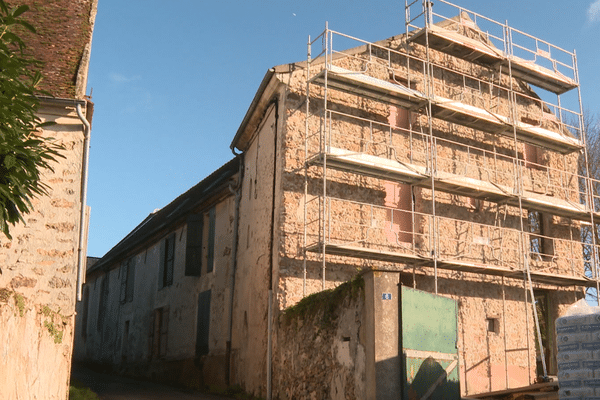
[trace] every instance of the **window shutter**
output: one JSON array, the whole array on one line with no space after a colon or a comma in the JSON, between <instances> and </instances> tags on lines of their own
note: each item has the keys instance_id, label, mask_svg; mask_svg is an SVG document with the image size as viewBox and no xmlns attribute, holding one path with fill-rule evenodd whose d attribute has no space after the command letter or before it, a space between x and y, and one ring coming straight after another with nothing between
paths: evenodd
<instances>
[{"instance_id":1,"label":"window shutter","mask_svg":"<svg viewBox=\"0 0 600 400\"><path fill-rule=\"evenodd\" d=\"M162 322L162 309L154 309L153 329L152 352L152 356L160 356L160 338L161 340L160 330Z\"/></svg>"},{"instance_id":2,"label":"window shutter","mask_svg":"<svg viewBox=\"0 0 600 400\"><path fill-rule=\"evenodd\" d=\"M87 328L89 309L89 288L86 284L86 286L84 286L83 305L82 326L81 334L84 339L86 338L87 334Z\"/></svg>"},{"instance_id":3,"label":"window shutter","mask_svg":"<svg viewBox=\"0 0 600 400\"><path fill-rule=\"evenodd\" d=\"M216 220L215 222L216 216L215 209L214 207L209 210L209 226L208 233L207 256L207 273L213 271L214 262L215 230Z\"/></svg>"},{"instance_id":4,"label":"window shutter","mask_svg":"<svg viewBox=\"0 0 600 400\"><path fill-rule=\"evenodd\" d=\"M200 293L198 299L197 333L196 346L196 356L205 355L209 353L209 339L210 317L210 311L211 291L209 290Z\"/></svg>"},{"instance_id":5,"label":"window shutter","mask_svg":"<svg viewBox=\"0 0 600 400\"><path fill-rule=\"evenodd\" d=\"M165 247L167 238L166 240L161 241L160 247L159 258L159 268L158 285L158 289L164 288L165 284L164 280L165 272L164 274L165 268Z\"/></svg>"},{"instance_id":6,"label":"window shutter","mask_svg":"<svg viewBox=\"0 0 600 400\"><path fill-rule=\"evenodd\" d=\"M121 263L120 270L121 285L120 290L120 303L122 304L126 302L127 281L128 275L128 264L126 260Z\"/></svg>"},{"instance_id":7,"label":"window shutter","mask_svg":"<svg viewBox=\"0 0 600 400\"><path fill-rule=\"evenodd\" d=\"M160 356L164 357L167 353L167 345L169 318L169 307L163 307L162 310L161 317L160 336Z\"/></svg>"},{"instance_id":8,"label":"window shutter","mask_svg":"<svg viewBox=\"0 0 600 400\"><path fill-rule=\"evenodd\" d=\"M97 331L102 331L105 320L106 306L108 295L108 279L110 275L106 274L101 277L102 281L100 287L100 297L98 305Z\"/></svg>"},{"instance_id":9,"label":"window shutter","mask_svg":"<svg viewBox=\"0 0 600 400\"><path fill-rule=\"evenodd\" d=\"M176 236L173 232L167 239L166 252L165 275L164 286L170 286L173 282L174 265L175 245Z\"/></svg>"},{"instance_id":10,"label":"window shutter","mask_svg":"<svg viewBox=\"0 0 600 400\"><path fill-rule=\"evenodd\" d=\"M151 359L154 354L154 332L155 326L154 328L155 322L155 310L152 310L150 314L149 334L148 337L148 359Z\"/></svg>"},{"instance_id":11,"label":"window shutter","mask_svg":"<svg viewBox=\"0 0 600 400\"><path fill-rule=\"evenodd\" d=\"M127 265L127 280L126 297L125 302L132 302L134 293L135 273L135 258L132 257L128 260Z\"/></svg>"},{"instance_id":12,"label":"window shutter","mask_svg":"<svg viewBox=\"0 0 600 400\"><path fill-rule=\"evenodd\" d=\"M203 214L199 214L189 217L187 223L186 253L185 266L185 276L201 276L202 258L202 248Z\"/></svg>"}]
</instances>

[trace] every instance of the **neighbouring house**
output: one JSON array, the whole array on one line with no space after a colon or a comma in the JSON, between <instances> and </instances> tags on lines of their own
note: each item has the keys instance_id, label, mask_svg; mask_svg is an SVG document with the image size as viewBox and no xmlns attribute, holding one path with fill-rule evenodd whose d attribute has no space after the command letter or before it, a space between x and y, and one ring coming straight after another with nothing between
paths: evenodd
<instances>
[{"instance_id":1,"label":"neighbouring house","mask_svg":"<svg viewBox=\"0 0 600 400\"><path fill-rule=\"evenodd\" d=\"M37 29L37 34L25 33L21 35L27 46L27 52L43 63L41 89L47 94L40 98L39 117L44 121L52 121L56 124L46 127L40 134L54 139L64 146L61 159L53 165L54 171L43 172L43 182L49 186L49 195L33 199L33 211L24 217L26 221L11 228L12 241L2 235L0 239L0 338L2 349L0 359L0 399L64 399L68 396L75 315L76 289L78 267L85 267L88 213L85 203L86 158L93 105L85 96L93 30L97 4L96 0L71 0L41 1L25 0L11 3L26 4L31 8L22 17Z\"/></svg>"},{"instance_id":2,"label":"neighbouring house","mask_svg":"<svg viewBox=\"0 0 600 400\"><path fill-rule=\"evenodd\" d=\"M147 218L89 270L76 335L76 358L104 363L120 371L185 385L238 385L246 391L267 398L393 399L401 393L407 398L452 398L526 386L557 373L554 321L560 312L597 284L592 273L598 245L581 234L600 216L588 188L594 183L579 163L586 151L580 104L570 110L569 96L579 91L575 54L442 0L407 4L406 33L373 44L327 29L309 44L308 60L268 70L230 146L238 156L199 184ZM339 50L331 43L356 44Z\"/></svg>"}]
</instances>

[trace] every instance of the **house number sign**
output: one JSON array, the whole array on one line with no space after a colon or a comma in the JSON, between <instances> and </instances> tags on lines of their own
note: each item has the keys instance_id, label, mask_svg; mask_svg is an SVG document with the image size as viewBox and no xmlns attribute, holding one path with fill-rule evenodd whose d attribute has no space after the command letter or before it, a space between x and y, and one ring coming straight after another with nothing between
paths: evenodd
<instances>
[{"instance_id":1,"label":"house number sign","mask_svg":"<svg viewBox=\"0 0 600 400\"><path fill-rule=\"evenodd\" d=\"M391 300L392 298L392 294L390 293L382 293L382 300Z\"/></svg>"}]
</instances>

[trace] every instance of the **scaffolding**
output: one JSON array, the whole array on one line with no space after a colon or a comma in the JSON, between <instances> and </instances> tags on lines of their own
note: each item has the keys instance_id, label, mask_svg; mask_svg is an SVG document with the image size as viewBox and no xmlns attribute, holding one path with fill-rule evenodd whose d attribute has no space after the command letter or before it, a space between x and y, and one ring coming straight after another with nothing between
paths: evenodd
<instances>
[{"instance_id":1,"label":"scaffolding","mask_svg":"<svg viewBox=\"0 0 600 400\"><path fill-rule=\"evenodd\" d=\"M594 235L582 240L581 230L596 228L595 221L600 219L600 202L592 190L599 184L589 174L576 54L443 0L432 2L425 0L405 0L405 34L376 44L328 29L308 43L306 92L304 238L305 261L311 252L320 260L323 290L328 260L338 256L432 268L437 292L439 270L459 271L503 277L523 279L530 302L534 304L534 283L559 286L598 287L598 246ZM332 184L345 173L379 188L387 182L410 187L412 200L408 206L392 206L379 199L348 198ZM453 217L438 211L440 198L458 202L469 211L464 217ZM561 235L552 236L541 228L544 214L560 219ZM414 189L429 191L428 210L418 209ZM493 222L475 220L484 202L493 213ZM340 94L351 95L356 107L345 107ZM541 341L537 310L533 306L537 337ZM309 181L320 180L319 190L309 189ZM385 120L379 117L385 113L403 115ZM544 100L529 85L543 90ZM544 375L548 373L542 356Z\"/></svg>"}]
</instances>

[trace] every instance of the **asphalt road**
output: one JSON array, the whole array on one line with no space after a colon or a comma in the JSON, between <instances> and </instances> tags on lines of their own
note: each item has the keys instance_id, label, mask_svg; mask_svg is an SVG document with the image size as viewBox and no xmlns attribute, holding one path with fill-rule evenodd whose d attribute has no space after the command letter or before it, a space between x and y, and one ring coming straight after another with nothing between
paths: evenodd
<instances>
[{"instance_id":1,"label":"asphalt road","mask_svg":"<svg viewBox=\"0 0 600 400\"><path fill-rule=\"evenodd\" d=\"M73 365L71 376L90 388L103 400L226 400L231 398L205 394L198 392L176 388L144 381L140 381L115 375L99 373L78 365Z\"/></svg>"}]
</instances>

